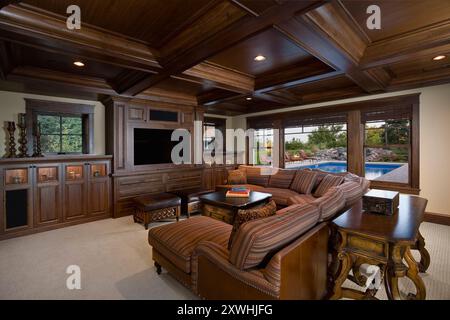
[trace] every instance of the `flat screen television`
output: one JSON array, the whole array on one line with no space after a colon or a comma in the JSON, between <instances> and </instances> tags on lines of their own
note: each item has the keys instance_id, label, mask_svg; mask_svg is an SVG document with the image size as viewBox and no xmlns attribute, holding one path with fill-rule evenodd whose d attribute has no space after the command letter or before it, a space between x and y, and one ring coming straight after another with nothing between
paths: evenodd
<instances>
[{"instance_id":1,"label":"flat screen television","mask_svg":"<svg viewBox=\"0 0 450 320\"><path fill-rule=\"evenodd\" d=\"M150 129L134 128L134 165L169 164L167 163L172 163L171 154L173 147L179 143L178 141L171 141L171 137L173 130L163 129Z\"/></svg>"}]
</instances>

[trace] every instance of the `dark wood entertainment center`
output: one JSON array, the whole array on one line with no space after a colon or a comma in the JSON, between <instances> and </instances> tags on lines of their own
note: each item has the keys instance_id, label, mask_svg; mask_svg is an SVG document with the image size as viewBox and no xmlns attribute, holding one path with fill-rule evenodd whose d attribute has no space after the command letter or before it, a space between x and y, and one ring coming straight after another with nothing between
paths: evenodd
<instances>
[{"instance_id":1,"label":"dark wood entertainment center","mask_svg":"<svg viewBox=\"0 0 450 320\"><path fill-rule=\"evenodd\" d=\"M203 107L137 99L128 99L120 97L112 97L102 102L106 107L106 153L114 155L112 168L113 200L114 205L113 217L119 217L133 214L134 208L132 201L134 197L144 194L167 192L198 187L202 186L209 189L223 183L227 176L227 169L235 168L235 165L182 165L168 164L134 165L134 142L133 132L134 128L161 129L175 129L182 128L191 132L193 138L194 124L195 119L203 121L204 115ZM165 117L158 118L160 110L165 113ZM157 116L151 116L156 110ZM159 146L155 146L155 153Z\"/></svg>"}]
</instances>

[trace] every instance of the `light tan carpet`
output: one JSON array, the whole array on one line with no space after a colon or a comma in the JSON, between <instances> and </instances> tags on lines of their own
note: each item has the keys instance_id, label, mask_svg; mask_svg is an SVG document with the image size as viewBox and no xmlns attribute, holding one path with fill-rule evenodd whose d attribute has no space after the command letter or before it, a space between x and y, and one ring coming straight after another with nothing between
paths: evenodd
<instances>
[{"instance_id":1,"label":"light tan carpet","mask_svg":"<svg viewBox=\"0 0 450 320\"><path fill-rule=\"evenodd\" d=\"M110 219L4 241L0 241L0 299L196 299L197 297L165 272L160 276L156 274L151 257L151 251L147 241L147 233L142 226L133 223L131 216L118 219ZM421 230L427 242L427 247L430 252L432 261L428 274L423 276L427 289L427 299L450 299L450 227L424 223ZM78 265L81 269L81 290L68 290L66 286L66 268L70 265ZM385 293L381 289L377 297L384 298Z\"/></svg>"}]
</instances>

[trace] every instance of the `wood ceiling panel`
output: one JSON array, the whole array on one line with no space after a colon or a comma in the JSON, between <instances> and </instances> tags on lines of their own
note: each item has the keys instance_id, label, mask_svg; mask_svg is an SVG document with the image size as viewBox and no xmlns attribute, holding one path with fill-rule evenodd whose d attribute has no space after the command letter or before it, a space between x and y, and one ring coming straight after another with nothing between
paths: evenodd
<instances>
[{"instance_id":1,"label":"wood ceiling panel","mask_svg":"<svg viewBox=\"0 0 450 320\"><path fill-rule=\"evenodd\" d=\"M81 10L82 23L87 23L105 29L147 42L154 48L159 48L168 35L172 34L184 26L186 22L202 9L212 2L209 0L171 0L167 1L157 0L102 0L98 1L88 0L25 0L22 2L31 5L62 15L67 16L66 11L67 7L72 4L80 6Z\"/></svg>"},{"instance_id":2,"label":"wood ceiling panel","mask_svg":"<svg viewBox=\"0 0 450 320\"><path fill-rule=\"evenodd\" d=\"M164 90L177 92L189 95L195 96L202 93L212 89L213 87L206 82L204 83L198 83L190 82L174 78L168 78L168 79L154 86L154 88L162 89Z\"/></svg>"},{"instance_id":3,"label":"wood ceiling panel","mask_svg":"<svg viewBox=\"0 0 450 320\"><path fill-rule=\"evenodd\" d=\"M16 53L15 55L19 65L24 66L29 66L52 70L84 76L88 76L111 80L113 79L126 69L119 67L99 62L93 60L79 59L79 58L41 50L30 47L15 45ZM81 61L86 65L83 67L78 67L73 64L74 61Z\"/></svg>"},{"instance_id":4,"label":"wood ceiling panel","mask_svg":"<svg viewBox=\"0 0 450 320\"><path fill-rule=\"evenodd\" d=\"M254 14L259 15L263 14L265 11L279 4L277 2L276 0L238 0L233 2L242 5L242 7L246 8L246 9Z\"/></svg>"},{"instance_id":5,"label":"wood ceiling panel","mask_svg":"<svg viewBox=\"0 0 450 320\"><path fill-rule=\"evenodd\" d=\"M212 62L234 70L256 76L283 68L292 64L297 63L311 57L310 55L279 32L273 29L269 29L232 47L216 55L208 60ZM266 60L258 62L253 59L258 55L266 56Z\"/></svg>"},{"instance_id":6,"label":"wood ceiling panel","mask_svg":"<svg viewBox=\"0 0 450 320\"><path fill-rule=\"evenodd\" d=\"M403 63L393 64L388 67L388 70L392 72L396 77L400 76L437 70L447 68L450 66L450 52L447 52L446 58L438 61L434 61L431 57L424 57L419 59L415 59L412 61L408 61Z\"/></svg>"},{"instance_id":7,"label":"wood ceiling panel","mask_svg":"<svg viewBox=\"0 0 450 320\"><path fill-rule=\"evenodd\" d=\"M427 26L436 23L449 19L450 15L450 1L446 0L406 0L402 1L384 0L365 1L357 0L343 0L344 5L370 39L375 42L387 38L395 36ZM380 6L381 12L381 30L369 30L366 25L366 21L369 16L366 12L368 6L374 4Z\"/></svg>"}]
</instances>

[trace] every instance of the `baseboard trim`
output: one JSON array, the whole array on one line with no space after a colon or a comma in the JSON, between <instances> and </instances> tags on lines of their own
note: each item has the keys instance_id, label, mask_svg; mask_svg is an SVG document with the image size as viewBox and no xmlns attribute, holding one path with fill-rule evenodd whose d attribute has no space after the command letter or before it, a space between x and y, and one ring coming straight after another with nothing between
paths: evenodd
<instances>
[{"instance_id":1,"label":"baseboard trim","mask_svg":"<svg viewBox=\"0 0 450 320\"><path fill-rule=\"evenodd\" d=\"M450 215L441 214L437 213L426 212L424 217L424 221L443 225L447 225L450 226Z\"/></svg>"}]
</instances>

